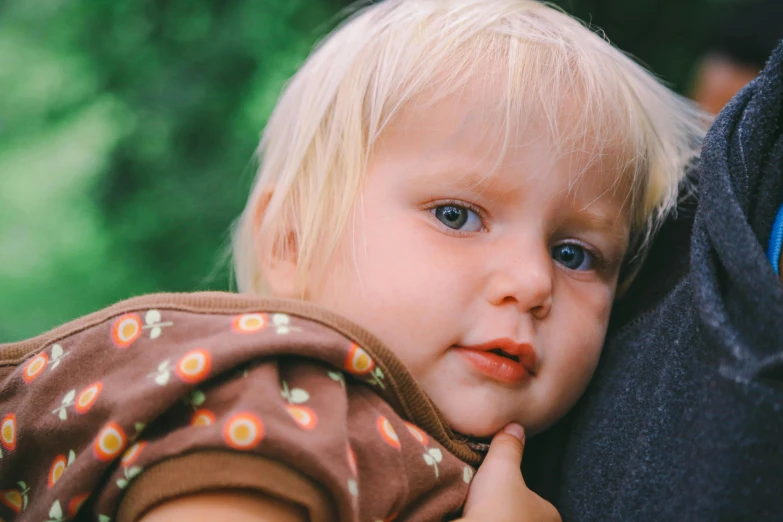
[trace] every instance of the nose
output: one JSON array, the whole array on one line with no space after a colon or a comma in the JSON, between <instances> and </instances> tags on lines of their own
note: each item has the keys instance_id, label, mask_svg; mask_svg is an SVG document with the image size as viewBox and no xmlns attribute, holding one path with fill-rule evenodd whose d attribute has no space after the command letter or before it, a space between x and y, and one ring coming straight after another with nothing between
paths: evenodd
<instances>
[{"instance_id":1,"label":"nose","mask_svg":"<svg viewBox=\"0 0 783 522\"><path fill-rule=\"evenodd\" d=\"M518 307L523 313L530 313L535 319L543 319L551 312L554 269L549 251L546 247L534 246L529 243L525 246L517 247L513 253L506 249L498 249L495 254L497 263L488 280L487 287L487 296L490 303L496 306L511 305Z\"/></svg>"}]
</instances>

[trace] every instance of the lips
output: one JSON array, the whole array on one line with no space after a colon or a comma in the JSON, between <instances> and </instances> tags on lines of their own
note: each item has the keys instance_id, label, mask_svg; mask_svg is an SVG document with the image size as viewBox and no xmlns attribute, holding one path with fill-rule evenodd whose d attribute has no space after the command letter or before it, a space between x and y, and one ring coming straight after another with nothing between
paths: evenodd
<instances>
[{"instance_id":1,"label":"lips","mask_svg":"<svg viewBox=\"0 0 783 522\"><path fill-rule=\"evenodd\" d=\"M519 343L507 338L493 340L477 345L453 346L452 349L479 372L498 381L510 384L519 384L532 378L538 369L538 359L535 351L529 343Z\"/></svg>"},{"instance_id":2,"label":"lips","mask_svg":"<svg viewBox=\"0 0 783 522\"><path fill-rule=\"evenodd\" d=\"M506 357L516 362L520 362L519 356L511 354L499 348L489 350L489 353L493 353L501 356Z\"/></svg>"}]
</instances>

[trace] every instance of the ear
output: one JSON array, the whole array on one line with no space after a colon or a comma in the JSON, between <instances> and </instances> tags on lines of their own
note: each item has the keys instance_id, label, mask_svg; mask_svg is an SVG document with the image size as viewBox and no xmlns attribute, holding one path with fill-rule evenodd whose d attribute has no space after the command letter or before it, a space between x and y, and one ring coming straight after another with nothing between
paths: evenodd
<instances>
[{"instance_id":1,"label":"ear","mask_svg":"<svg viewBox=\"0 0 783 522\"><path fill-rule=\"evenodd\" d=\"M297 265L298 255L298 242L294 230L284 230L285 242L275 241L275 237L261 237L261 227L274 192L274 187L269 187L260 194L253 218L253 231L255 254L262 274L274 296L284 298L301 298L299 289Z\"/></svg>"}]
</instances>

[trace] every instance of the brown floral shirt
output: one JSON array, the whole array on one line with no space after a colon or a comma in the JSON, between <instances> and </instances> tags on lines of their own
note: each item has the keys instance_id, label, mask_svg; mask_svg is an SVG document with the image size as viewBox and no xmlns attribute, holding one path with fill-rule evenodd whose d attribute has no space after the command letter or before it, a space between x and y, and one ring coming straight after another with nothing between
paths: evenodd
<instances>
[{"instance_id":1,"label":"brown floral shirt","mask_svg":"<svg viewBox=\"0 0 783 522\"><path fill-rule=\"evenodd\" d=\"M459 516L480 454L458 440L400 362L370 334L342 318L304 302L260 299L225 293L151 295L126 301L27 341L0 346L0 521L37 522L75 520L132 522L156 505L179 496L220 489L252 490L304 507L313 521L443 520Z\"/></svg>"}]
</instances>

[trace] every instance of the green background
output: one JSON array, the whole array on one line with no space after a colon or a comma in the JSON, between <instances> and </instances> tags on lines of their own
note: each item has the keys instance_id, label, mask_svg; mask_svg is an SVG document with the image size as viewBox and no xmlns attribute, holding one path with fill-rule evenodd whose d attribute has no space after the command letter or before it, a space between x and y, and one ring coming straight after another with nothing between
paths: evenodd
<instances>
[{"instance_id":1,"label":"green background","mask_svg":"<svg viewBox=\"0 0 783 522\"><path fill-rule=\"evenodd\" d=\"M230 289L230 269L225 257L231 224L241 210L254 173L253 153L261 129L284 83L320 36L330 29L345 3L337 0L46 0L0 0L0 342L18 340L125 298L149 292ZM604 31L615 44L637 57L677 91L687 92L694 65L706 47L712 22L729 3L712 0L575 0L558 4Z\"/></svg>"}]
</instances>

